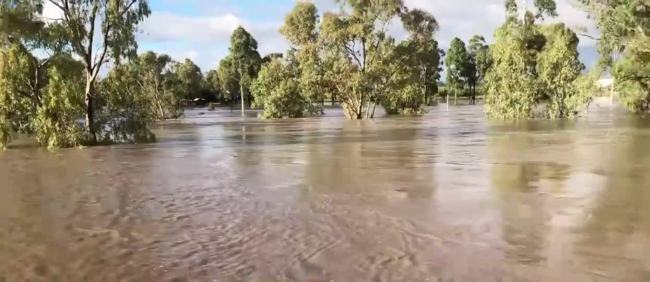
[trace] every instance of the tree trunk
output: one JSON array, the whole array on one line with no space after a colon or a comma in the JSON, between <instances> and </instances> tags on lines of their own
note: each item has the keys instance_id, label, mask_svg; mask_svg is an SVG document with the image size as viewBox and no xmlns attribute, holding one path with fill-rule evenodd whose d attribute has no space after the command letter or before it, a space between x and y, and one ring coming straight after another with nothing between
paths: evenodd
<instances>
[{"instance_id":1,"label":"tree trunk","mask_svg":"<svg viewBox=\"0 0 650 282\"><path fill-rule=\"evenodd\" d=\"M240 81L240 88L241 106L241 116L244 117L245 117L245 95L243 86Z\"/></svg>"},{"instance_id":2,"label":"tree trunk","mask_svg":"<svg viewBox=\"0 0 650 282\"><path fill-rule=\"evenodd\" d=\"M94 122L94 81L89 77L87 80L85 92L86 120L86 128L91 139L90 142L95 145L97 142L96 132Z\"/></svg>"},{"instance_id":3,"label":"tree trunk","mask_svg":"<svg viewBox=\"0 0 650 282\"><path fill-rule=\"evenodd\" d=\"M427 83L425 81L424 86L424 101L426 106L429 106L429 102L428 87Z\"/></svg>"}]
</instances>

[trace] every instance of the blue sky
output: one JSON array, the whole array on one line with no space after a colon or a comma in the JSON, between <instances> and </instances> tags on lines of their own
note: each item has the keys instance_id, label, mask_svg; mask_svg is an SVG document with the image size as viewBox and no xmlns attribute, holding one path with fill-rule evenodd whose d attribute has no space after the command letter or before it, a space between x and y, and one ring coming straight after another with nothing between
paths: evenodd
<instances>
[{"instance_id":1,"label":"blue sky","mask_svg":"<svg viewBox=\"0 0 650 282\"><path fill-rule=\"evenodd\" d=\"M244 26L259 41L259 50L262 55L272 52L283 52L289 47L278 31L286 14L291 10L297 1L313 1L321 11L337 11L338 7L334 0L149 0L152 8L152 14L139 28L138 41L141 52L152 50L156 52L168 54L178 61L190 58L206 72L217 67L218 63L227 53L231 33L239 25ZM457 36L466 41L475 34L480 34L491 40L494 29L504 22L504 0L403 0L409 8L420 8L432 13L440 23L440 30L436 36L443 48L447 47L452 38ZM576 7L576 0L557 0L559 17L550 21L562 21L575 28L586 28L593 34L592 26L585 14ZM583 61L589 65L595 60L596 54L593 47L594 41L583 39L580 48L583 54ZM401 37L400 31L396 29L394 36ZM52 10L46 4L45 13Z\"/></svg>"}]
</instances>

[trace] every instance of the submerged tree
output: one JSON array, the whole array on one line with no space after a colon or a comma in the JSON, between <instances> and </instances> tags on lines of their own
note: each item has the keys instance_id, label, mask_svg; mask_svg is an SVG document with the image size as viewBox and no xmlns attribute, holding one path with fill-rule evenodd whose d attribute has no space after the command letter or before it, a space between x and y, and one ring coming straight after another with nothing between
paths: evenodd
<instances>
[{"instance_id":1,"label":"submerged tree","mask_svg":"<svg viewBox=\"0 0 650 282\"><path fill-rule=\"evenodd\" d=\"M322 112L322 102L328 89L324 79L324 67L323 62L320 56L322 49L318 43L319 37L318 28L319 20L318 11L313 3L298 3L290 14L285 18L285 24L281 27L280 31L288 40L291 44L291 49L287 57L288 62L292 65L295 70L299 85L301 94L306 101L305 110L308 115L314 115Z\"/></svg>"},{"instance_id":2,"label":"submerged tree","mask_svg":"<svg viewBox=\"0 0 650 282\"><path fill-rule=\"evenodd\" d=\"M454 38L451 42L450 47L446 54L445 60L445 64L447 68L447 84L456 95L458 91L463 91L471 82L470 80L473 73L473 66L470 61L470 56L463 41L458 38Z\"/></svg>"},{"instance_id":3,"label":"submerged tree","mask_svg":"<svg viewBox=\"0 0 650 282\"><path fill-rule=\"evenodd\" d=\"M619 0L615 1L593 0L580 0L596 20L600 33L598 40L603 70L613 67L612 72L615 82L615 89L618 93L622 101L631 111L643 113L650 111L650 51L650 12L650 2L643 0ZM618 56L618 61L614 60Z\"/></svg>"},{"instance_id":4,"label":"submerged tree","mask_svg":"<svg viewBox=\"0 0 650 282\"><path fill-rule=\"evenodd\" d=\"M256 77L261 65L261 58L257 50L258 46L257 41L242 27L238 27L233 33L231 37L231 44L229 48L229 55L221 61L219 68L219 76L225 90L229 93L232 99L235 90L233 89L236 85L238 89L241 105L242 117L245 113L246 98L250 93L250 88L251 84Z\"/></svg>"},{"instance_id":5,"label":"submerged tree","mask_svg":"<svg viewBox=\"0 0 650 282\"><path fill-rule=\"evenodd\" d=\"M547 116L550 118L565 118L573 115L575 111L575 105L571 105L575 100L578 91L576 82L585 66L579 61L577 48L579 41L577 35L563 24L554 24L541 27L541 32L545 35L546 41L544 48L538 58L537 69L542 90L543 99L548 102L547 109Z\"/></svg>"},{"instance_id":6,"label":"submerged tree","mask_svg":"<svg viewBox=\"0 0 650 282\"><path fill-rule=\"evenodd\" d=\"M37 108L42 103L43 93L47 83L47 72L51 65L52 59L62 53L64 44L57 37L61 31L53 25L48 25L41 20L42 7L42 1L30 1L0 0L0 119L0 148L4 146L14 133L33 133L35 129L33 121Z\"/></svg>"},{"instance_id":7,"label":"submerged tree","mask_svg":"<svg viewBox=\"0 0 650 282\"><path fill-rule=\"evenodd\" d=\"M258 77L252 85L252 92L254 96L254 106L263 108L262 118L292 118L303 117L310 114L311 103L301 91L300 86L299 79L296 75L296 70L281 59L273 59L272 61L264 65L261 70Z\"/></svg>"},{"instance_id":8,"label":"submerged tree","mask_svg":"<svg viewBox=\"0 0 650 282\"><path fill-rule=\"evenodd\" d=\"M490 48L484 37L477 35L470 39L468 50L470 58L470 65L471 65L469 78L470 90L474 103L476 99L477 86L482 85L483 82L488 71L492 64L492 60L490 54Z\"/></svg>"},{"instance_id":9,"label":"submerged tree","mask_svg":"<svg viewBox=\"0 0 650 282\"><path fill-rule=\"evenodd\" d=\"M183 98L194 100L195 99L205 99L203 92L204 88L203 75L200 68L190 59L186 59L181 63L174 63L172 66L172 71L176 76L178 80L181 93Z\"/></svg>"},{"instance_id":10,"label":"submerged tree","mask_svg":"<svg viewBox=\"0 0 650 282\"><path fill-rule=\"evenodd\" d=\"M70 57L62 59L49 70L48 76L49 80L43 95L42 100L38 107L34 120L35 127L38 129L36 132L37 139L40 144L50 149L77 146L82 142L83 131L81 127L77 125L77 118L83 115L83 101L81 93L83 86L83 68L80 62L75 61Z\"/></svg>"},{"instance_id":11,"label":"submerged tree","mask_svg":"<svg viewBox=\"0 0 650 282\"><path fill-rule=\"evenodd\" d=\"M204 88L207 93L215 99L220 102L224 102L225 100L223 94L221 85L221 81L219 77L219 74L217 70L209 70L205 77L204 84Z\"/></svg>"},{"instance_id":12,"label":"submerged tree","mask_svg":"<svg viewBox=\"0 0 650 282\"><path fill-rule=\"evenodd\" d=\"M319 56L320 49L317 43L318 38L317 27L319 19L317 9L313 3L299 2L286 18L285 23L279 31L287 38L291 45L291 49L284 60L275 54L274 59L264 65L252 89L255 100L255 105L264 109L262 116L266 118L292 118L318 114L322 112L322 106L321 102L325 96L326 88L324 84L322 62Z\"/></svg>"},{"instance_id":13,"label":"submerged tree","mask_svg":"<svg viewBox=\"0 0 650 282\"><path fill-rule=\"evenodd\" d=\"M369 118L374 116L375 109L378 104L384 105L389 112L416 109L417 113L424 102L421 81L431 81L431 77L436 77L431 67L439 57L437 51L427 53L429 62L422 60L424 52L415 49L406 42L398 42L387 33L388 27L397 20L401 20L403 25L411 34L411 40L415 39L414 34L422 35L437 28L437 24L433 17L421 11L409 12L401 0L377 1L349 1L339 1L343 6L341 14L329 13L325 14L320 30L320 41L324 47L325 79L341 102L347 116L354 119ZM428 65L427 78L422 78L422 65ZM406 59L415 64L411 66L399 63ZM433 41L429 40L430 49L434 49ZM409 49L414 53L404 52ZM424 38L418 36L418 40Z\"/></svg>"},{"instance_id":14,"label":"submerged tree","mask_svg":"<svg viewBox=\"0 0 650 282\"><path fill-rule=\"evenodd\" d=\"M63 15L63 19L58 19L58 24L65 33L62 37L76 55L83 61L86 77L84 93L85 101L86 128L92 142L96 142L95 110L96 84L100 72L105 63L111 61L118 62L125 57L135 57L137 45L135 35L137 25L147 17L150 13L149 5L147 0L89 0L79 1L57 0L46 0L59 9Z\"/></svg>"},{"instance_id":15,"label":"submerged tree","mask_svg":"<svg viewBox=\"0 0 650 282\"><path fill-rule=\"evenodd\" d=\"M388 92L390 80L392 80L391 73L387 71L386 58L391 57L394 50L394 40L385 33L390 22L398 16L403 7L400 0L378 1L355 1L349 0L339 2L351 12L338 14L330 13L325 14L321 28L321 39L326 51L325 57L327 68L326 76L336 92L348 117L355 119L370 118L374 113L375 107Z\"/></svg>"},{"instance_id":16,"label":"submerged tree","mask_svg":"<svg viewBox=\"0 0 650 282\"><path fill-rule=\"evenodd\" d=\"M441 57L442 53L438 46L438 43L434 37L440 26L434 16L420 9L414 9L409 11L403 12L401 18L405 29L409 34L409 39L402 43L402 46L408 46L413 63L414 70L419 77L415 79L422 89L424 100L424 104L428 105L432 96L438 93L437 83L440 78L440 74L441 70L440 66L442 62Z\"/></svg>"},{"instance_id":17,"label":"submerged tree","mask_svg":"<svg viewBox=\"0 0 650 282\"><path fill-rule=\"evenodd\" d=\"M107 77L102 81L101 90L105 92L104 95L113 95L124 96L123 91L130 91L129 95L135 95L139 96L143 108L138 110L147 112L150 120L160 120L179 117L183 113L181 102L185 94L185 85L173 68L174 64L171 58L167 55L159 55L150 51L144 53L125 64L121 64L113 68Z\"/></svg>"},{"instance_id":18,"label":"submerged tree","mask_svg":"<svg viewBox=\"0 0 650 282\"><path fill-rule=\"evenodd\" d=\"M531 39L537 37L535 33L531 36L523 33L522 25L514 20L510 20L495 32L495 42L492 47L491 52L494 63L486 77L486 87L485 108L489 117L507 119L528 118L533 117L533 111L538 100L539 88L538 82L535 77L534 65L536 60L535 56L539 50Z\"/></svg>"},{"instance_id":19,"label":"submerged tree","mask_svg":"<svg viewBox=\"0 0 650 282\"><path fill-rule=\"evenodd\" d=\"M508 17L506 23L495 32L495 43L490 50L493 63L486 77L486 111L489 117L508 119L529 118L538 116L553 118L562 118L574 115L581 106L589 100L578 86L584 86L583 79L578 79L584 66L579 62L577 49L578 39L575 33L561 24L543 26L535 23L535 16L527 10L523 22L517 18L517 9L513 1L507 1ZM554 4L544 1L535 1L544 7L537 6L538 10L548 15L555 15Z\"/></svg>"}]
</instances>

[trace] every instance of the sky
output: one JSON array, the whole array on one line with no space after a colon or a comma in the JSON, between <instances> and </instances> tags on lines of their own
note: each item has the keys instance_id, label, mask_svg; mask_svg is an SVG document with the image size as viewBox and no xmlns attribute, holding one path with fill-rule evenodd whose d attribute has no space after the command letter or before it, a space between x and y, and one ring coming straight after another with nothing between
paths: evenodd
<instances>
[{"instance_id":1,"label":"sky","mask_svg":"<svg viewBox=\"0 0 650 282\"><path fill-rule=\"evenodd\" d=\"M240 25L247 29L259 42L259 50L262 56L272 52L285 52L288 47L287 43L278 31L285 18L297 1L307 0L149 0L152 10L152 15L140 25L137 36L140 52L149 51L168 54L178 61L188 58L194 61L204 72L217 68L219 61L228 53L229 39L232 31ZM436 36L442 47L446 48L454 37L458 37L466 41L474 35L479 34L491 41L493 32L505 20L504 0L404 0L407 7L423 9L433 14L440 24L440 30ZM593 25L582 11L576 8L575 0L557 0L559 17L550 21L561 21L576 29L585 29L593 34ZM580 52L583 62L589 66L595 61L596 55L593 42L586 38L581 38ZM316 4L320 12L340 10L334 0L308 0ZM393 30L394 36L398 38L405 35L402 30ZM45 14L50 9L46 5Z\"/></svg>"}]
</instances>

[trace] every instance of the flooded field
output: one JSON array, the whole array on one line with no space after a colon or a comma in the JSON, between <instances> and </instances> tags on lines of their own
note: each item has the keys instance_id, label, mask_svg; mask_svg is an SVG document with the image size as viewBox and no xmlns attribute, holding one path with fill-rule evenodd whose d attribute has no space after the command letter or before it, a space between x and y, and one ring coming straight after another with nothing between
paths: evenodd
<instances>
[{"instance_id":1,"label":"flooded field","mask_svg":"<svg viewBox=\"0 0 650 282\"><path fill-rule=\"evenodd\" d=\"M368 121L348 121L335 109L322 118L274 121L244 120L225 109L212 112L188 111L186 119L157 125L158 143L62 150L53 154L38 148L15 148L0 154L0 281L650 281L650 121L609 110L598 110L579 121L535 121L512 123L486 122L480 106L463 106L450 109L432 108L427 116L415 118L380 118Z\"/></svg>"}]
</instances>

